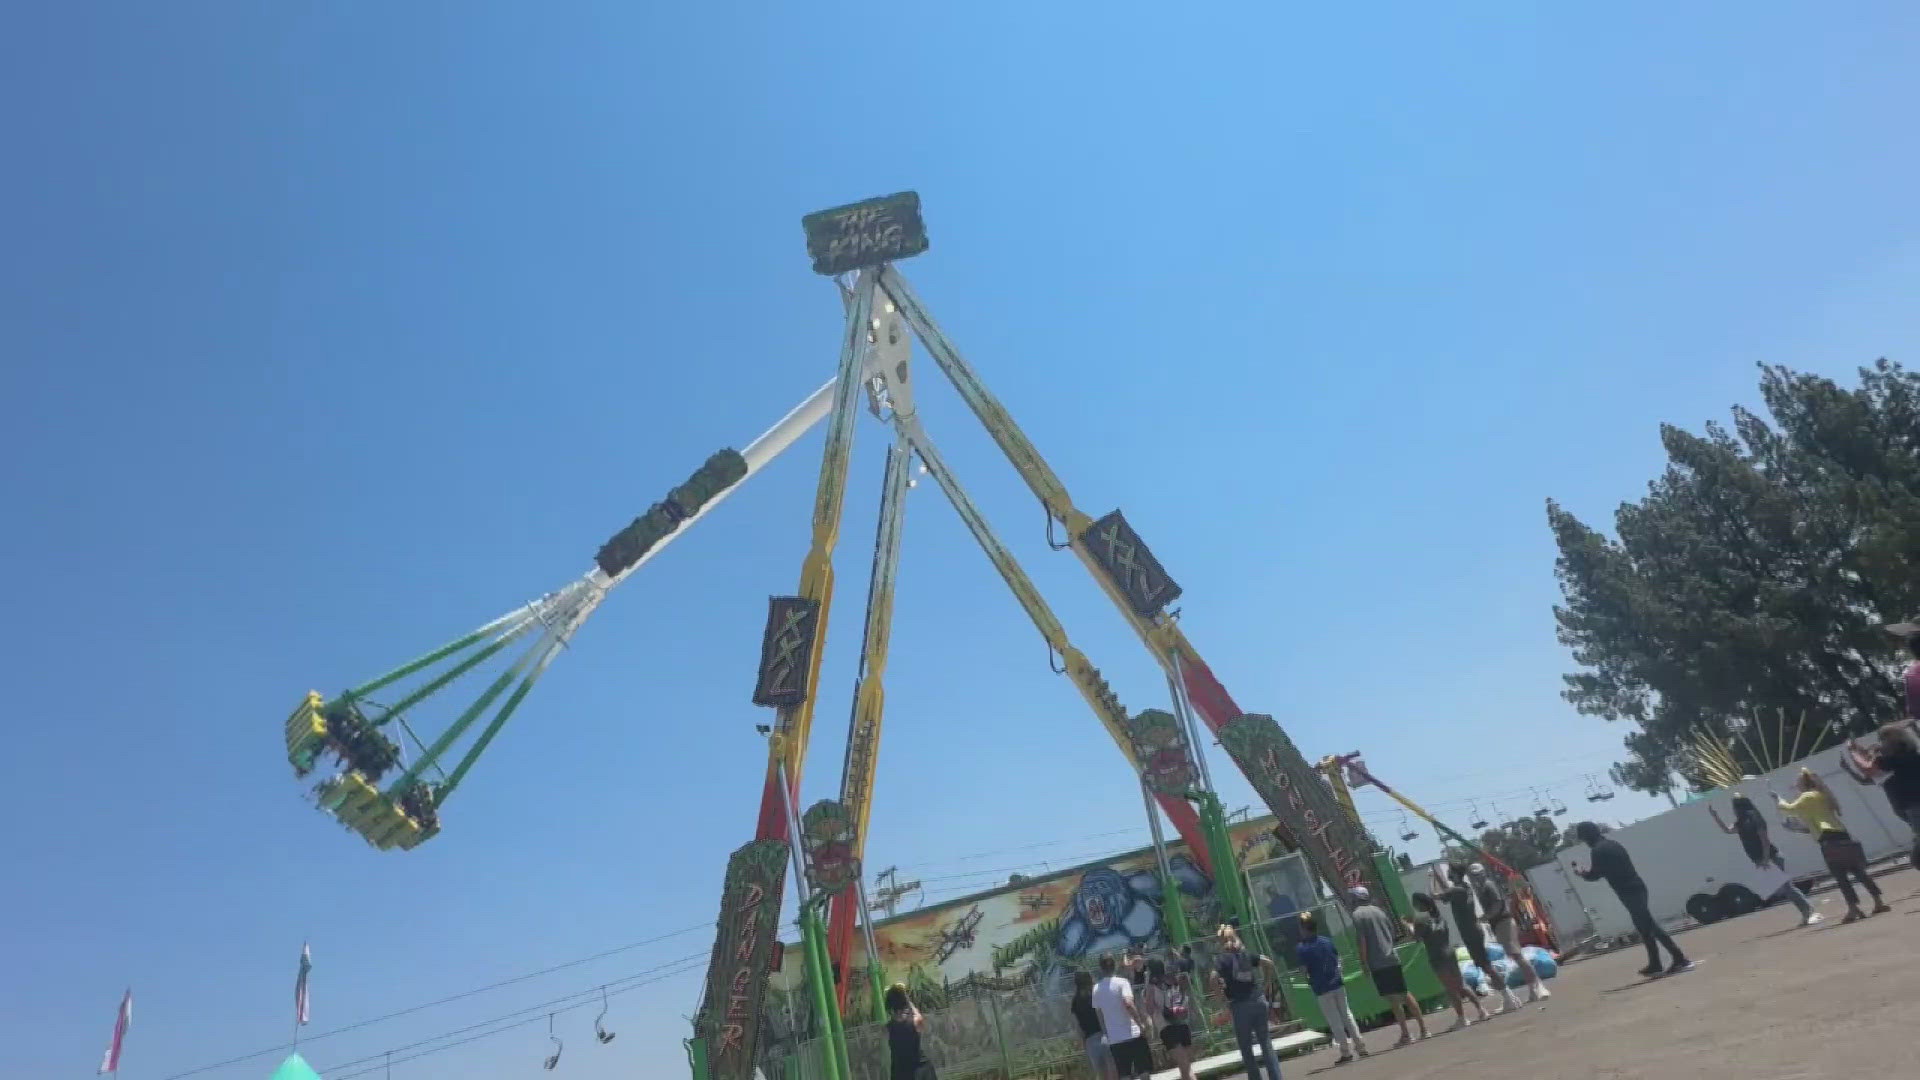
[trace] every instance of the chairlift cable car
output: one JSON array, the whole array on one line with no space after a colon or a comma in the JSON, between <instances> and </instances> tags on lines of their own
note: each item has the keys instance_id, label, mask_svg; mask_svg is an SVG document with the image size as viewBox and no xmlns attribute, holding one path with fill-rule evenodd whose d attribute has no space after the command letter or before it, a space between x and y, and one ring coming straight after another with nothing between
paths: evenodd
<instances>
[{"instance_id":1,"label":"chairlift cable car","mask_svg":"<svg viewBox=\"0 0 1920 1080\"><path fill-rule=\"evenodd\" d=\"M1537 805L1533 812L1535 817L1546 817L1551 816L1552 810L1547 798L1535 788L1528 789L1534 796Z\"/></svg>"},{"instance_id":2,"label":"chairlift cable car","mask_svg":"<svg viewBox=\"0 0 1920 1080\"><path fill-rule=\"evenodd\" d=\"M602 1045L610 1043L616 1038L616 1033L606 1029L603 1022L608 1013L608 988L603 985L602 990L602 1010L595 1019L594 1024L596 1037Z\"/></svg>"},{"instance_id":3,"label":"chairlift cable car","mask_svg":"<svg viewBox=\"0 0 1920 1080\"><path fill-rule=\"evenodd\" d=\"M560 1060L565 1045L554 1032L554 1020L555 1014L549 1013L549 1036L555 1045L552 1054L544 1060L544 1069L550 1071L556 1068Z\"/></svg>"},{"instance_id":4,"label":"chairlift cable car","mask_svg":"<svg viewBox=\"0 0 1920 1080\"><path fill-rule=\"evenodd\" d=\"M1416 840L1419 834L1414 829L1406 813L1403 811L1399 814L1401 827L1400 839L1404 842L1410 842Z\"/></svg>"},{"instance_id":5,"label":"chairlift cable car","mask_svg":"<svg viewBox=\"0 0 1920 1080\"><path fill-rule=\"evenodd\" d=\"M1473 819L1469 823L1470 827L1475 830L1482 830L1488 827L1488 823L1481 814L1476 800L1471 802L1473 810Z\"/></svg>"}]
</instances>

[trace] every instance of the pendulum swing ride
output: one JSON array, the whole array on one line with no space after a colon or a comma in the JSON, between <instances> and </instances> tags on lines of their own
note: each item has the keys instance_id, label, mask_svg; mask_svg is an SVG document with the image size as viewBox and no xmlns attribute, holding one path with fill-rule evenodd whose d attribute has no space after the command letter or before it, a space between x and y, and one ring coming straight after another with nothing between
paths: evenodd
<instances>
[{"instance_id":1,"label":"pendulum swing ride","mask_svg":"<svg viewBox=\"0 0 1920 1080\"><path fill-rule=\"evenodd\" d=\"M336 761L339 769L316 787L318 805L379 849L410 849L440 832L440 809L562 649L608 593L817 423L824 415L832 385L820 388L741 452L726 448L713 454L692 476L611 538L597 553L594 566L576 580L390 672L329 697L310 691L286 722L286 752L297 777L306 777L324 760ZM514 658L427 745L415 732L420 706L503 653ZM442 769L442 761L457 744L466 747L449 772ZM401 694L386 705L374 697L390 690ZM484 715L487 720L473 739L461 741ZM410 762L397 733L417 750ZM400 775L382 789L382 777L397 768Z\"/></svg>"},{"instance_id":2,"label":"pendulum swing ride","mask_svg":"<svg viewBox=\"0 0 1920 1080\"><path fill-rule=\"evenodd\" d=\"M442 808L554 659L613 589L820 421L827 421L807 549L794 595L771 598L753 701L775 710L755 839L730 858L718 936L689 1053L697 1076L722 1080L751 1074L761 992L770 966L789 860L798 892L809 989L831 1033L847 1005L857 937L864 936L869 1007L877 1010L879 972L860 879L881 729L894 585L913 463L930 475L1040 633L1054 670L1069 677L1228 906L1258 933L1239 873L1211 874L1236 863L1200 744L1203 725L1241 769L1315 873L1335 889L1365 884L1382 898L1399 892L1369 835L1269 716L1243 713L1186 638L1169 606L1181 592L1118 510L1096 520L1074 506L1060 480L936 323L893 263L927 250L917 194L907 192L808 215L803 222L816 272L836 279L845 320L835 376L745 449L717 451L686 481L609 539L581 577L411 662L332 695L309 693L285 724L288 759L297 776L309 776L325 761L337 767L314 789L320 808L379 849L410 849L440 832ZM930 438L916 410L910 357L915 336L1046 510L1049 547L1072 550L1125 617L1165 673L1172 709L1129 714L979 511ZM839 796L800 812L797 805L835 582L833 569L855 424L863 397L868 411L891 428ZM474 696L452 697L454 684L483 669L493 673ZM444 694L456 702L435 733L428 703ZM846 1077L848 1061L829 1052L828 1075Z\"/></svg>"}]
</instances>

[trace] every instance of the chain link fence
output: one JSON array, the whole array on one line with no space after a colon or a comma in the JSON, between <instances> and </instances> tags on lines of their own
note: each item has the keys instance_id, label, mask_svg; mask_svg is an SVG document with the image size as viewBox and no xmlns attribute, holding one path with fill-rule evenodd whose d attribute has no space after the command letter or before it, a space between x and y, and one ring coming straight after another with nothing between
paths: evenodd
<instances>
[{"instance_id":1,"label":"chain link fence","mask_svg":"<svg viewBox=\"0 0 1920 1080\"><path fill-rule=\"evenodd\" d=\"M942 1080L1082 1080L1090 1075L1081 1037L1064 995L1044 994L1036 987L1007 991L979 991L957 998L943 1008L923 1011L926 1023L921 1047ZM847 1028L847 1041L851 1067L849 1080L889 1080L890 1053L885 1023L874 1022ZM801 1042L778 1077L769 1073L769 1080L824 1080L821 1039Z\"/></svg>"},{"instance_id":2,"label":"chain link fence","mask_svg":"<svg viewBox=\"0 0 1920 1080\"><path fill-rule=\"evenodd\" d=\"M1071 971L1062 971L1059 978L1014 989L996 989L980 986L954 987L945 1007L921 1009L926 1022L921 1047L942 1080L1090 1080L1092 1074L1079 1028L1070 1011ZM889 1080L890 1055L885 1023L872 1022L847 1027L847 1041L851 1068L849 1080ZM822 1040L788 1040L778 1053L763 1055L762 1069L768 1080L825 1080L826 1072L821 1063ZM1236 1049L1221 999L1199 994L1192 1018L1195 1059ZM1194 990L1204 991L1204 975L1213 959L1210 943L1195 946ZM1157 1037L1151 1039L1157 1068L1170 1067ZM1297 1027L1276 1016L1273 1023L1276 1036Z\"/></svg>"}]
</instances>

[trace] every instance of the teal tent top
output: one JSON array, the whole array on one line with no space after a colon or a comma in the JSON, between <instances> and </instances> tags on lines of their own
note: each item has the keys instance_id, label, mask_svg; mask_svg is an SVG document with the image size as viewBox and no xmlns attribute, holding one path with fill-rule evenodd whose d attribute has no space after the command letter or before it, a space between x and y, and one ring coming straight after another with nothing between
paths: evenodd
<instances>
[{"instance_id":1,"label":"teal tent top","mask_svg":"<svg viewBox=\"0 0 1920 1080\"><path fill-rule=\"evenodd\" d=\"M283 1061L271 1076L269 1080L321 1080L319 1074L296 1052Z\"/></svg>"}]
</instances>

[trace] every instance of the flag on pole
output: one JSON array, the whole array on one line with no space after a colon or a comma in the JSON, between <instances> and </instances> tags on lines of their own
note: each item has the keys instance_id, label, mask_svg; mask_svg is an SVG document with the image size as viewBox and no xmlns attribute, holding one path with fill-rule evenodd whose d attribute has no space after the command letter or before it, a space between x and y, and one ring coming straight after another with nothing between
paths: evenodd
<instances>
[{"instance_id":1,"label":"flag on pole","mask_svg":"<svg viewBox=\"0 0 1920 1080\"><path fill-rule=\"evenodd\" d=\"M127 989L120 1004L111 1040L98 1072L100 1074L117 1074L125 1036L130 1026L132 1007L131 990Z\"/></svg>"},{"instance_id":2,"label":"flag on pole","mask_svg":"<svg viewBox=\"0 0 1920 1080\"><path fill-rule=\"evenodd\" d=\"M306 1025L309 1021L309 977L312 966L309 945L303 943L295 991L296 1025Z\"/></svg>"}]
</instances>

